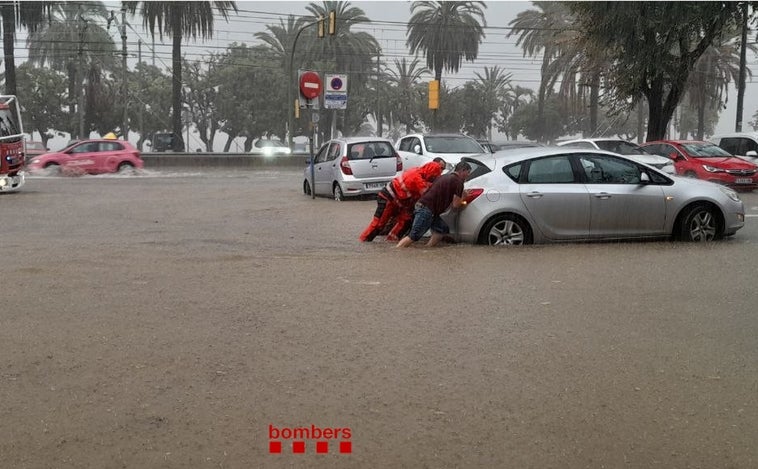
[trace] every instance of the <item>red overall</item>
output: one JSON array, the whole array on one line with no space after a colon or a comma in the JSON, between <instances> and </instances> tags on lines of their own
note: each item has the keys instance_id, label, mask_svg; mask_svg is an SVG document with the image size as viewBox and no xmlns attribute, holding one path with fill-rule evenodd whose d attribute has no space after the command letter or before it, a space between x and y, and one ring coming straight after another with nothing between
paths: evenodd
<instances>
[{"instance_id":1,"label":"red overall","mask_svg":"<svg viewBox=\"0 0 758 469\"><path fill-rule=\"evenodd\" d=\"M438 162L430 162L422 166L409 169L391 181L377 196L377 208L371 223L361 234L359 238L360 241L371 241L384 230L388 222L395 218L395 225L387 236L387 240L396 240L405 226L412 218L414 204L428 188L433 180L441 174L442 168Z\"/></svg>"}]
</instances>

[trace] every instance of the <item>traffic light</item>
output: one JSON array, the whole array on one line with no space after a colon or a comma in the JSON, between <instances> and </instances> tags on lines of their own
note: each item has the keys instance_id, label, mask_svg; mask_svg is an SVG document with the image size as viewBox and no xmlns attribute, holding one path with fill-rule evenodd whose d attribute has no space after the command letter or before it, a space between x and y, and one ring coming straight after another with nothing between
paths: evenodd
<instances>
[{"instance_id":1,"label":"traffic light","mask_svg":"<svg viewBox=\"0 0 758 469\"><path fill-rule=\"evenodd\" d=\"M325 22L323 17L320 17L318 21L318 37L321 38L325 37Z\"/></svg>"},{"instance_id":2,"label":"traffic light","mask_svg":"<svg viewBox=\"0 0 758 469\"><path fill-rule=\"evenodd\" d=\"M296 99L294 102L294 117L297 119L301 118L300 117L300 106L299 99Z\"/></svg>"},{"instance_id":3,"label":"traffic light","mask_svg":"<svg viewBox=\"0 0 758 469\"><path fill-rule=\"evenodd\" d=\"M329 35L335 35L336 33L336 11L331 11L329 12L329 16L328 31Z\"/></svg>"},{"instance_id":4,"label":"traffic light","mask_svg":"<svg viewBox=\"0 0 758 469\"><path fill-rule=\"evenodd\" d=\"M433 110L439 109L439 80L433 80L429 82L428 93L429 94L428 99L428 109Z\"/></svg>"}]
</instances>

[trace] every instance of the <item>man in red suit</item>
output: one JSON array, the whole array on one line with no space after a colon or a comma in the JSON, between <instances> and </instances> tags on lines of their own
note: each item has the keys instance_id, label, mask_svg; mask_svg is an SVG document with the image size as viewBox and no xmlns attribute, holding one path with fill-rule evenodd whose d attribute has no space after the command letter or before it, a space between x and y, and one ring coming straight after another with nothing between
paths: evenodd
<instances>
[{"instance_id":1,"label":"man in red suit","mask_svg":"<svg viewBox=\"0 0 758 469\"><path fill-rule=\"evenodd\" d=\"M387 241L397 241L398 237L412 217L414 204L428 188L435 179L440 176L446 165L445 161L439 157L419 167L409 169L391 181L377 196L377 208L373 218L369 225L361 234L359 238L360 241L369 242L385 229L387 223L394 219L395 224L387 237Z\"/></svg>"}]
</instances>

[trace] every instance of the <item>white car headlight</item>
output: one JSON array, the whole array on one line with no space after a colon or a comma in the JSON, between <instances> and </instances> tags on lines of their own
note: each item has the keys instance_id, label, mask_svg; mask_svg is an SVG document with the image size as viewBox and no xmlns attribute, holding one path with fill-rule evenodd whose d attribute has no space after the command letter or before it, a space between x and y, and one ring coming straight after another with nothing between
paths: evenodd
<instances>
[{"instance_id":1,"label":"white car headlight","mask_svg":"<svg viewBox=\"0 0 758 469\"><path fill-rule=\"evenodd\" d=\"M740 200L739 196L736 191L724 186L718 186L721 191L728 197L732 200L736 202L739 202Z\"/></svg>"},{"instance_id":2,"label":"white car headlight","mask_svg":"<svg viewBox=\"0 0 758 469\"><path fill-rule=\"evenodd\" d=\"M724 170L719 168L714 167L707 165L702 165L703 168L707 171L713 173L720 172L724 172Z\"/></svg>"}]
</instances>

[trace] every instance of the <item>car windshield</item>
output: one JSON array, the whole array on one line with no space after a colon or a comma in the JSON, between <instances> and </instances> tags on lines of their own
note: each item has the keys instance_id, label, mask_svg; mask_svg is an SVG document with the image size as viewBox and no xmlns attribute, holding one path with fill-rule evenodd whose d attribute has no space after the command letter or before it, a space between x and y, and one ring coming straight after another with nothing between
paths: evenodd
<instances>
[{"instance_id":1,"label":"car windshield","mask_svg":"<svg viewBox=\"0 0 758 469\"><path fill-rule=\"evenodd\" d=\"M155 143L158 144L171 144L172 140L172 136L169 134L156 134L155 137Z\"/></svg>"},{"instance_id":2,"label":"car windshield","mask_svg":"<svg viewBox=\"0 0 758 469\"><path fill-rule=\"evenodd\" d=\"M426 137L426 146L428 151L436 153L482 153L483 149L476 140L463 136L435 136L433 137Z\"/></svg>"},{"instance_id":3,"label":"car windshield","mask_svg":"<svg viewBox=\"0 0 758 469\"><path fill-rule=\"evenodd\" d=\"M393 157L394 155L394 150L391 144L392 143L379 141L380 142L362 142L349 145L348 150L349 159L352 160L365 159Z\"/></svg>"},{"instance_id":4,"label":"car windshield","mask_svg":"<svg viewBox=\"0 0 758 469\"><path fill-rule=\"evenodd\" d=\"M597 146L601 149L623 155L649 155L650 153L639 146L633 143L621 140L609 140L605 141L596 141Z\"/></svg>"},{"instance_id":5,"label":"car windshield","mask_svg":"<svg viewBox=\"0 0 758 469\"><path fill-rule=\"evenodd\" d=\"M685 143L687 144L682 144L688 155L697 158L720 157L730 157L732 155L716 145L708 143Z\"/></svg>"}]
</instances>

